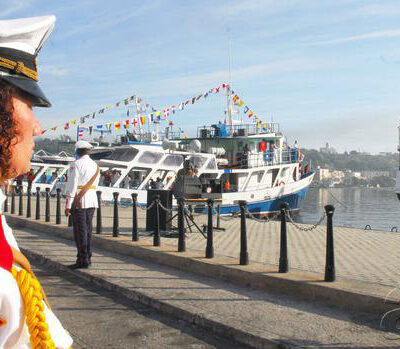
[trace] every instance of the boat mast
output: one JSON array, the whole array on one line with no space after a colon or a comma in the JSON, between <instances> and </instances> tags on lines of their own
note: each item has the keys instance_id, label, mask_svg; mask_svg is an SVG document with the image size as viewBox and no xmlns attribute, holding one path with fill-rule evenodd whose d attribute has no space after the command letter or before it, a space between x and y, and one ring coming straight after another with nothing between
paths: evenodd
<instances>
[{"instance_id":1,"label":"boat mast","mask_svg":"<svg viewBox=\"0 0 400 349\"><path fill-rule=\"evenodd\" d=\"M229 126L229 135L232 135L233 132L232 127L232 118L231 105L230 100L231 100L230 96L231 86L231 43L230 28L227 29L229 35L228 42L228 65L229 69L228 74L228 84L226 89L227 105L228 124Z\"/></svg>"}]
</instances>

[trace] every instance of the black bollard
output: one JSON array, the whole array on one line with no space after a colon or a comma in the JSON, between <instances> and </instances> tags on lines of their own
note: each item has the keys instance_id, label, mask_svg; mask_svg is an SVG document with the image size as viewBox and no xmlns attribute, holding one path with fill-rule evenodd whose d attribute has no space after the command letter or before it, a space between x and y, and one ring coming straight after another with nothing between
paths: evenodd
<instances>
[{"instance_id":1,"label":"black bollard","mask_svg":"<svg viewBox=\"0 0 400 349\"><path fill-rule=\"evenodd\" d=\"M13 184L11 187L12 191L11 189L11 214L15 214L15 187Z\"/></svg>"},{"instance_id":2,"label":"black bollard","mask_svg":"<svg viewBox=\"0 0 400 349\"><path fill-rule=\"evenodd\" d=\"M21 216L23 215L23 187L21 184L19 187L19 210L18 215Z\"/></svg>"},{"instance_id":3,"label":"black bollard","mask_svg":"<svg viewBox=\"0 0 400 349\"><path fill-rule=\"evenodd\" d=\"M28 182L27 193L27 205L26 216L27 218L31 218L31 191L32 187L30 182L30 185Z\"/></svg>"},{"instance_id":4,"label":"black bollard","mask_svg":"<svg viewBox=\"0 0 400 349\"><path fill-rule=\"evenodd\" d=\"M248 265L249 263L247 244L247 240L246 221L246 201L240 199L239 203L241 215L241 220L240 241L240 265Z\"/></svg>"},{"instance_id":5,"label":"black bollard","mask_svg":"<svg viewBox=\"0 0 400 349\"><path fill-rule=\"evenodd\" d=\"M113 227L113 237L118 237L119 235L119 224L118 205L118 198L119 194L118 192L114 192L113 194L114 200L114 208Z\"/></svg>"},{"instance_id":6,"label":"black bollard","mask_svg":"<svg viewBox=\"0 0 400 349\"><path fill-rule=\"evenodd\" d=\"M182 198L177 199L178 207L178 252L184 252L186 251L185 238L184 215L184 199Z\"/></svg>"},{"instance_id":7,"label":"black bollard","mask_svg":"<svg viewBox=\"0 0 400 349\"><path fill-rule=\"evenodd\" d=\"M36 187L36 207L35 218L36 220L40 220L40 187Z\"/></svg>"},{"instance_id":8,"label":"black bollard","mask_svg":"<svg viewBox=\"0 0 400 349\"><path fill-rule=\"evenodd\" d=\"M159 210L160 208L159 203L160 199L160 195L155 195L154 197L154 201L156 208L156 222L154 230L153 239L153 246L159 246L161 245L160 238L160 214Z\"/></svg>"},{"instance_id":9,"label":"black bollard","mask_svg":"<svg viewBox=\"0 0 400 349\"><path fill-rule=\"evenodd\" d=\"M221 229L220 224L220 205L217 205L217 222L216 229Z\"/></svg>"},{"instance_id":10,"label":"black bollard","mask_svg":"<svg viewBox=\"0 0 400 349\"><path fill-rule=\"evenodd\" d=\"M45 222L50 222L50 188L46 188L45 190L46 194L45 209Z\"/></svg>"},{"instance_id":11,"label":"black bollard","mask_svg":"<svg viewBox=\"0 0 400 349\"><path fill-rule=\"evenodd\" d=\"M214 200L213 199L209 199L207 200L208 212L208 216L207 233L207 237L206 254L205 258L213 258L214 256L213 235L213 204Z\"/></svg>"},{"instance_id":12,"label":"black bollard","mask_svg":"<svg viewBox=\"0 0 400 349\"><path fill-rule=\"evenodd\" d=\"M56 190L56 224L61 224L61 190L62 189L58 188Z\"/></svg>"},{"instance_id":13,"label":"black bollard","mask_svg":"<svg viewBox=\"0 0 400 349\"><path fill-rule=\"evenodd\" d=\"M279 273L286 273L289 271L288 262L287 238L287 227L286 214L287 210L289 207L287 203L281 203L280 208L281 227L280 242L280 248L279 269Z\"/></svg>"},{"instance_id":14,"label":"black bollard","mask_svg":"<svg viewBox=\"0 0 400 349\"><path fill-rule=\"evenodd\" d=\"M6 187L5 192L5 197L4 208L4 212L8 212L8 192Z\"/></svg>"},{"instance_id":15,"label":"black bollard","mask_svg":"<svg viewBox=\"0 0 400 349\"><path fill-rule=\"evenodd\" d=\"M333 205L325 205L325 209L327 217L327 235L326 256L325 277L325 281L330 282L335 281L335 268L334 249L333 228L333 224L332 219L335 209Z\"/></svg>"},{"instance_id":16,"label":"black bollard","mask_svg":"<svg viewBox=\"0 0 400 349\"><path fill-rule=\"evenodd\" d=\"M72 227L73 225L73 211L70 211L70 215L68 217L68 227Z\"/></svg>"},{"instance_id":17,"label":"black bollard","mask_svg":"<svg viewBox=\"0 0 400 349\"><path fill-rule=\"evenodd\" d=\"M102 231L102 219L101 202L102 204L101 198L102 192L100 191L96 191L98 204L96 219L96 234L100 234Z\"/></svg>"},{"instance_id":18,"label":"black bollard","mask_svg":"<svg viewBox=\"0 0 400 349\"><path fill-rule=\"evenodd\" d=\"M133 207L132 210L132 241L138 241L139 239L138 232L138 228L137 209L137 198L138 194L137 193L133 193L131 194Z\"/></svg>"}]
</instances>

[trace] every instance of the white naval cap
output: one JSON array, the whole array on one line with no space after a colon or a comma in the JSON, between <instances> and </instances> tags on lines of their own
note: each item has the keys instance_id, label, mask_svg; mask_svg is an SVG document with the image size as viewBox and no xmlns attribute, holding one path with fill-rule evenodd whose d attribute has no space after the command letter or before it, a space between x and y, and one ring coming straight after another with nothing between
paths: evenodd
<instances>
[{"instance_id":1,"label":"white naval cap","mask_svg":"<svg viewBox=\"0 0 400 349\"><path fill-rule=\"evenodd\" d=\"M78 149L92 149L93 147L89 142L82 140L78 141L77 141L75 145L75 149L77 150Z\"/></svg>"},{"instance_id":2,"label":"white naval cap","mask_svg":"<svg viewBox=\"0 0 400 349\"><path fill-rule=\"evenodd\" d=\"M35 17L7 20L0 20L0 80L3 80L15 86L30 95L35 106L49 107L51 104L38 85L38 76L36 59L38 54L44 43L54 28L56 18L53 15L49 16Z\"/></svg>"}]
</instances>

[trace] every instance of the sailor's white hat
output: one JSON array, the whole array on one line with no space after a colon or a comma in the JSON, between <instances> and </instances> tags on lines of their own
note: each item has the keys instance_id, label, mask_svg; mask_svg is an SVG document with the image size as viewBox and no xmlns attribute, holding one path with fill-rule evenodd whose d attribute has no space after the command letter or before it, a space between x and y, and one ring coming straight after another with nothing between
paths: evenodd
<instances>
[{"instance_id":1,"label":"sailor's white hat","mask_svg":"<svg viewBox=\"0 0 400 349\"><path fill-rule=\"evenodd\" d=\"M30 96L35 106L49 107L51 104L38 85L38 75L36 59L38 54L44 43L54 28L55 22L55 16L49 16L35 17L7 20L0 20L0 80L4 80L22 90Z\"/></svg>"},{"instance_id":2,"label":"sailor's white hat","mask_svg":"<svg viewBox=\"0 0 400 349\"><path fill-rule=\"evenodd\" d=\"M75 149L77 150L78 149L92 149L93 147L93 145L86 141L82 140L78 141L77 141L75 145Z\"/></svg>"}]
</instances>

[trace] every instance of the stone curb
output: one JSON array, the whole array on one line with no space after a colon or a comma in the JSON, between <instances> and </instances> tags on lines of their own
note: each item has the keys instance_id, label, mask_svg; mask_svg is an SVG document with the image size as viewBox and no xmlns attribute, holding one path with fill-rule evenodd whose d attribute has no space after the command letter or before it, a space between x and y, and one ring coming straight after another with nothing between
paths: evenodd
<instances>
[{"instance_id":1,"label":"stone curb","mask_svg":"<svg viewBox=\"0 0 400 349\"><path fill-rule=\"evenodd\" d=\"M181 270L229 282L237 285L286 295L310 302L316 302L345 310L349 312L361 312L368 313L377 318L388 311L393 309L393 304L385 303L385 296L394 288L355 280L338 280L332 283L323 282L320 275L298 271L282 274L276 272L276 266L252 262L247 266L239 266L237 260L227 257L216 257L212 259L206 259L200 255L199 251L188 251L184 253L171 252L171 246L152 247L148 242L132 242L127 236L116 238L94 234L92 243L94 247L168 266ZM28 228L73 241L72 229L64 226L59 226L20 217L7 215L7 221L14 227Z\"/></svg>"},{"instance_id":2,"label":"stone curb","mask_svg":"<svg viewBox=\"0 0 400 349\"><path fill-rule=\"evenodd\" d=\"M82 270L70 270L67 266L44 256L23 248L20 250L31 260L49 267L57 271L66 272L74 275L88 282L93 283L102 288L113 292L124 297L155 309L169 316L180 319L194 325L231 339L242 344L259 349L265 349L272 348L276 349L293 348L299 348L299 346L284 340L269 339L264 337L257 336L208 318L202 314L194 313L151 297L143 293L136 290L132 290L106 280L100 277L91 274Z\"/></svg>"}]
</instances>

